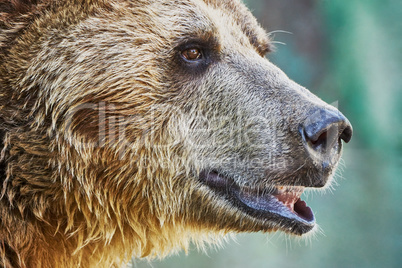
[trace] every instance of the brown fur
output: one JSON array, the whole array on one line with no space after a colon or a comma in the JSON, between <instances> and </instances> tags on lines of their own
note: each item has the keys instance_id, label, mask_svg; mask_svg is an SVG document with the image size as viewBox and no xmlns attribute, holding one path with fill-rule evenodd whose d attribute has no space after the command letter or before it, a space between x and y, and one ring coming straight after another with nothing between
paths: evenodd
<instances>
[{"instance_id":1,"label":"brown fur","mask_svg":"<svg viewBox=\"0 0 402 268\"><path fill-rule=\"evenodd\" d=\"M292 226L279 221L262 220L239 210L213 192L198 179L200 172L218 165L240 185L252 185L258 189L268 184L305 185L319 177L312 162L307 163L296 132L298 126L312 107L332 108L292 81L262 56L271 49L269 39L246 8L239 1L191 0L161 1L146 0L130 1L14 1L0 1L0 136L1 140L0 177L0 267L108 267L125 263L132 257L161 256L188 246L191 240L199 245L217 242L219 236L230 232L286 230L301 234ZM183 68L177 57L177 48L196 40L208 47L216 60L207 67ZM335 163L326 173L329 178L335 168Z\"/></svg>"}]
</instances>

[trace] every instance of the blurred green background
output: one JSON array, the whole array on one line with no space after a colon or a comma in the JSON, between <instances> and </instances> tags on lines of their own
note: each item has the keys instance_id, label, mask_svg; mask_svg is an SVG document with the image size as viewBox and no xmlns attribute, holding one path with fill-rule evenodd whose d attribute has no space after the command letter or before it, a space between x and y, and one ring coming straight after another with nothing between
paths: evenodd
<instances>
[{"instance_id":1,"label":"blurred green background","mask_svg":"<svg viewBox=\"0 0 402 268\"><path fill-rule=\"evenodd\" d=\"M275 32L275 40L287 45L277 44L277 51L267 57L297 82L308 88L327 102L337 106L352 122L354 129L354 137L344 150L344 164L340 171L334 193L310 194L307 198L309 204L314 210L323 234L318 233L309 243L278 234L243 234L237 236L237 241L231 241L222 249L212 249L206 254L192 250L188 255L184 253L159 261L150 262L135 259L132 266L143 268L205 268L308 267L402 267L402 78L402 0L250 0L245 1L268 32L279 30L288 31L292 33Z\"/></svg>"}]
</instances>

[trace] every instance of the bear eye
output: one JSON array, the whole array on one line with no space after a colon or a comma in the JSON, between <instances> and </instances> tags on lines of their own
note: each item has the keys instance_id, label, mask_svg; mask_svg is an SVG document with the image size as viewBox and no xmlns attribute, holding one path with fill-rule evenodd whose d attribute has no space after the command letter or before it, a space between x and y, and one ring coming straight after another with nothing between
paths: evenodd
<instances>
[{"instance_id":1,"label":"bear eye","mask_svg":"<svg viewBox=\"0 0 402 268\"><path fill-rule=\"evenodd\" d=\"M203 55L200 49L196 48L190 48L181 52L182 57L187 60L190 61L195 61L200 59L204 56Z\"/></svg>"}]
</instances>

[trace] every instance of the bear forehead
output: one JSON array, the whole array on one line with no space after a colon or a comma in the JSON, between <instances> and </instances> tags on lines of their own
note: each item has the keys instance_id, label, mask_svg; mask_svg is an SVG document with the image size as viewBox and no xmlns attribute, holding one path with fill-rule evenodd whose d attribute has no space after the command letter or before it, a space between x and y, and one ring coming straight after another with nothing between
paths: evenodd
<instances>
[{"instance_id":1,"label":"bear forehead","mask_svg":"<svg viewBox=\"0 0 402 268\"><path fill-rule=\"evenodd\" d=\"M207 15L207 21L216 22L215 25L222 27L221 32L232 34L237 30L240 29L243 34L247 37L250 42L260 54L265 54L272 51L273 46L266 32L259 24L256 19L244 4L237 0L183 0L184 5L189 5L194 7L198 11L203 11L203 15ZM200 16L200 12L192 12L196 16ZM192 17L191 23L194 23L194 17Z\"/></svg>"},{"instance_id":2,"label":"bear forehead","mask_svg":"<svg viewBox=\"0 0 402 268\"><path fill-rule=\"evenodd\" d=\"M190 37L195 36L206 37L211 36L218 32L222 35L222 39L231 36L236 38L235 42L228 41L232 44L244 43L244 39L248 39L251 45L262 55L272 51L273 47L272 43L267 33L259 24L256 19L243 3L238 0L176 0L172 1L162 0L149 0L145 1L129 1L129 5L133 5L134 9L133 12L137 15L144 15L149 19L155 19L159 21L152 25L153 31L159 31L155 28L159 28L161 32L169 33L173 32L175 36ZM143 4L147 6L146 12L151 12L154 14L142 14L135 9L142 9ZM161 28L161 23L166 27ZM146 21L145 25L151 22Z\"/></svg>"}]
</instances>

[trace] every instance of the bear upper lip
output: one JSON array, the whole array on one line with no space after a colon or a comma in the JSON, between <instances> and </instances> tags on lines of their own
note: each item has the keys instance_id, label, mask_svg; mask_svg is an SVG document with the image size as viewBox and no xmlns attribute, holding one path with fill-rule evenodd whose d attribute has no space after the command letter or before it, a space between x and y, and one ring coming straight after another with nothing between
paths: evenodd
<instances>
[{"instance_id":1,"label":"bear upper lip","mask_svg":"<svg viewBox=\"0 0 402 268\"><path fill-rule=\"evenodd\" d=\"M203 183L244 212L256 218L280 224L287 221L293 227L286 230L296 234L302 234L311 230L315 224L315 218L312 211L300 197L306 187L300 186L271 186L263 189L237 185L232 179L219 173L214 171L206 172L200 172L200 178Z\"/></svg>"}]
</instances>

